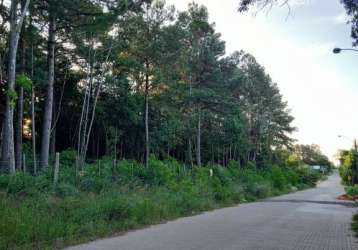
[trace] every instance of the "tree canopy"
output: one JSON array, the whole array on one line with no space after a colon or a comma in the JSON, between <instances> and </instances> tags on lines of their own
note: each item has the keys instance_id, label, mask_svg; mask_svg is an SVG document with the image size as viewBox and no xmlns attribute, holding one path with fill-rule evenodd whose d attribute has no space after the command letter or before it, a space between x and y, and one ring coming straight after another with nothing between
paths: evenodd
<instances>
[{"instance_id":1,"label":"tree canopy","mask_svg":"<svg viewBox=\"0 0 358 250\"><path fill-rule=\"evenodd\" d=\"M21 35L21 49L17 56L17 63L21 70L16 79L30 79L33 86L24 88L24 96L20 98L23 110L14 106L16 113L23 113L24 119L31 119L31 129L24 138L24 142L15 140L15 144L31 144L33 165L38 161L41 168L45 167L54 152L72 148L77 150L79 167L82 168L85 161L107 155L117 158L128 158L146 162L151 154L159 158L173 157L191 166L212 163L225 165L234 160L244 165L249 162L255 162L262 168L274 160L275 152L279 150L291 150L294 142L290 135L295 129L292 125L293 118L275 82L253 56L241 50L230 55L225 52L225 43L210 20L206 7L193 3L184 11L177 12L173 6L167 6L164 1L143 1L79 0L62 2L33 0L28 8ZM8 58L7 44L9 7L4 2L1 6L2 28L0 50L2 62ZM2 63L1 69L2 83L7 81L7 66ZM1 97L1 115L6 104ZM1 96L9 95L3 86ZM41 158L37 159L38 154L35 148L40 149ZM249 2L242 2L243 6L248 6ZM22 1L13 1L17 5Z\"/></svg>"}]
</instances>

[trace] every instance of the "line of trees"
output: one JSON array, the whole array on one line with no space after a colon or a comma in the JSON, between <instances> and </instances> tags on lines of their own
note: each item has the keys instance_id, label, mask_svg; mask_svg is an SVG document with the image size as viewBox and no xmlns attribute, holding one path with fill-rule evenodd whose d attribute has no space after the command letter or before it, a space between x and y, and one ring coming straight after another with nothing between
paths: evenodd
<instances>
[{"instance_id":1,"label":"line of trees","mask_svg":"<svg viewBox=\"0 0 358 250\"><path fill-rule=\"evenodd\" d=\"M227 165L231 159L243 164L253 160L261 167L274 160L273 152L278 149L291 148L292 140L289 136L294 130L291 124L293 120L277 86L253 56L242 51L226 55L224 42L209 19L207 8L191 3L186 11L178 12L171 6L166 6L164 1L136 0L117 1L111 0L34 0L30 1L12 0L10 6L2 0L0 4L0 55L1 99L0 103L1 125L1 170L13 173L20 168L25 143L31 151L33 172L48 168L51 157L57 151L73 148L77 150L77 166L82 169L87 158L97 158L104 155L140 160L147 165L151 153L159 158L173 157L192 166L201 166L209 162ZM24 136L23 119L31 120L31 127Z\"/></svg>"}]
</instances>

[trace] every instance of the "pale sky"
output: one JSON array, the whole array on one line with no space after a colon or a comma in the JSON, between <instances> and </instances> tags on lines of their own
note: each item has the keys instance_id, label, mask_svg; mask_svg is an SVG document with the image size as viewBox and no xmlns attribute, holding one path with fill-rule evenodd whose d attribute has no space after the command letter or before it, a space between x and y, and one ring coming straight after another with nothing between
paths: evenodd
<instances>
[{"instance_id":1,"label":"pale sky","mask_svg":"<svg viewBox=\"0 0 358 250\"><path fill-rule=\"evenodd\" d=\"M268 12L261 12L256 15L248 13L237 13L238 0L194 0L199 4L203 4L209 9L210 21L215 23L217 31L222 34L222 38L226 43L228 54L236 50L243 50L252 54L277 83L295 118L294 124L299 130L292 135L299 143L308 144L318 144L324 153L332 159L338 149L349 148L354 144L349 138L358 138L358 84L356 80L358 76L358 52L347 52L337 55L332 53L332 49L336 46L343 47L351 47L350 26L345 23L347 19L344 9L339 0L296 0L292 6L290 16L286 7L275 8ZM192 0L167 0L167 4L174 4L178 10L184 10ZM348 138L338 138L338 135L343 135Z\"/></svg>"}]
</instances>

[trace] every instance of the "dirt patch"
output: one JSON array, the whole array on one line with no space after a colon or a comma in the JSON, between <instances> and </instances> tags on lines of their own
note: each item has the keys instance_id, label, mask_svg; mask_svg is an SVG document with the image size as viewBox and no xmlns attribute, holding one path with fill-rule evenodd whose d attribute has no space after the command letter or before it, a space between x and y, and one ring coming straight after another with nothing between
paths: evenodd
<instances>
[{"instance_id":1,"label":"dirt patch","mask_svg":"<svg viewBox=\"0 0 358 250\"><path fill-rule=\"evenodd\" d=\"M352 196L345 194L341 195L336 198L339 200L354 201L358 201L358 195Z\"/></svg>"}]
</instances>

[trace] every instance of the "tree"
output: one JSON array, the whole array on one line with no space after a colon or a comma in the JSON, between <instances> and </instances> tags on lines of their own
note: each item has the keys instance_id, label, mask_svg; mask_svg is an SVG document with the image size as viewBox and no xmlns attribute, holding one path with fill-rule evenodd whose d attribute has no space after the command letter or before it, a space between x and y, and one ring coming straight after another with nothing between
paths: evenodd
<instances>
[{"instance_id":1,"label":"tree","mask_svg":"<svg viewBox=\"0 0 358 250\"><path fill-rule=\"evenodd\" d=\"M248 159L252 161L261 160L270 158L272 147L290 147L292 141L289 136L295 129L291 125L293 119L287 107L287 103L282 100L282 97L277 86L266 73L263 67L258 64L254 57L248 54L242 53L240 60L240 68L243 79L242 83L237 90L240 100L240 104L247 119L248 123L248 132L251 144Z\"/></svg>"},{"instance_id":2,"label":"tree","mask_svg":"<svg viewBox=\"0 0 358 250\"><path fill-rule=\"evenodd\" d=\"M55 45L56 27L57 19L55 11L57 6L53 0L50 0L48 7L48 18L49 20L48 37L47 60L48 72L47 90L46 95L44 110L43 123L42 133L41 152L40 162L43 169L47 169L48 165L50 146L50 140L52 124L53 104L53 94L55 75Z\"/></svg>"},{"instance_id":3,"label":"tree","mask_svg":"<svg viewBox=\"0 0 358 250\"><path fill-rule=\"evenodd\" d=\"M10 23L9 46L9 50L7 74L6 106L5 107L5 117L3 122L2 141L2 147L1 158L3 162L3 168L8 167L10 171L13 175L15 171L14 139L13 124L13 119L14 105L16 98L15 86L16 70L16 58L20 34L22 27L22 25L26 15L30 1L31 0L27 0L21 9L21 13L18 17L18 0L12 0L10 10Z\"/></svg>"},{"instance_id":4,"label":"tree","mask_svg":"<svg viewBox=\"0 0 358 250\"><path fill-rule=\"evenodd\" d=\"M344 6L347 12L347 13L350 17L350 22L352 26L351 29L351 37L353 38L354 42L353 41L353 46L358 46L358 3L357 1L349 0L341 0L341 2Z\"/></svg>"},{"instance_id":5,"label":"tree","mask_svg":"<svg viewBox=\"0 0 358 250\"><path fill-rule=\"evenodd\" d=\"M177 24L183 29L184 33L182 40L183 46L186 50L184 55L183 62L184 80L188 86L188 94L186 106L187 107L189 128L188 131L188 147L190 162L191 160L191 142L193 133L191 130L193 117L196 121L196 162L199 167L202 163L202 155L201 151L202 147L202 117L208 105L208 102L214 93L213 90L219 75L220 68L218 59L225 54L225 47L224 42L220 40L220 34L214 32L214 24L209 24L208 17L208 12L206 7L191 3L187 11L179 14Z\"/></svg>"},{"instance_id":6,"label":"tree","mask_svg":"<svg viewBox=\"0 0 358 250\"><path fill-rule=\"evenodd\" d=\"M160 70L162 62L161 58L164 53L161 46L163 42L162 37L162 26L163 26L172 19L173 12L173 8L165 8L165 3L162 1L157 1L152 4L154 5L148 4L144 5L143 12L136 15L131 18L130 23L133 34L129 47L129 54L134 61L132 72L132 80L136 86L137 91L143 91L144 97L144 117L145 139L145 165L148 166L150 151L149 110L151 92L160 84L159 80Z\"/></svg>"}]
</instances>

